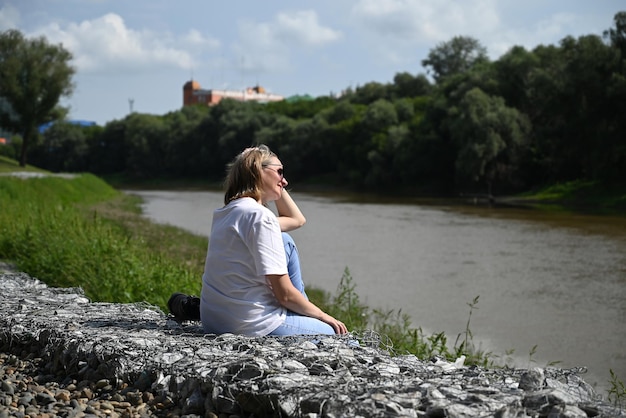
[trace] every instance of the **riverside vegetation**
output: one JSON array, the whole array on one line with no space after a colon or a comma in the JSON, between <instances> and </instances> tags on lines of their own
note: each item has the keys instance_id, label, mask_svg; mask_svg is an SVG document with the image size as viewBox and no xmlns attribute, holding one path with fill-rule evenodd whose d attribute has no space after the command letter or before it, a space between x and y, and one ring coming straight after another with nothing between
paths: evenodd
<instances>
[{"instance_id":1,"label":"riverside vegetation","mask_svg":"<svg viewBox=\"0 0 626 418\"><path fill-rule=\"evenodd\" d=\"M70 179L48 176L26 180L12 176L0 176L0 259L14 263L18 269L38 278L53 287L81 287L91 300L122 303L144 301L154 305L167 312L166 301L175 290L198 295L206 248L206 239L174 227L155 224L141 216L140 199L117 191L101 179L88 173ZM479 350L474 343L470 325L471 316L478 303L479 296L468 303L469 311L465 331L456 337L452 344L444 333L427 335L400 310L383 311L369 308L360 302L353 279L347 267L334 294L315 289L306 289L310 297L331 315L341 317L351 331L373 330L382 336L384 344L398 354L411 353L420 358L439 356L451 361L461 356L467 357L465 363L489 367L506 366L511 352L501 355ZM624 383L611 371L609 399L619 405L626 397ZM11 160L0 160L0 173L12 170ZM533 351L529 355L529 368L532 361ZM35 173L37 168L27 168Z\"/></svg>"},{"instance_id":2,"label":"riverside vegetation","mask_svg":"<svg viewBox=\"0 0 626 418\"><path fill-rule=\"evenodd\" d=\"M371 82L342 89L341 93L318 97L294 96L283 101L265 104L222 99L216 106L186 106L162 115L134 112L100 126L82 126L62 121L62 107L46 115L42 121L55 121L32 138L17 133L34 130L33 119L10 111L31 109L33 82L22 77L23 53L0 55L0 63L7 62L3 82L12 88L2 90L12 107L0 106L9 135L6 146L0 146L0 154L13 158L28 151L28 162L52 171L90 172L99 176L119 176L144 181L160 178L170 181L221 181L224 167L234 155L252 144L265 143L288 163L289 180L299 185L312 184L336 185L370 192L450 197L461 194L492 198L536 190L551 184L585 181L594 188L622 189L622 198L614 201L611 208L622 213L626 205L623 191L626 174L626 124L623 116L626 111L626 10L615 13L612 26L599 33L564 38L554 45L539 45L531 50L517 44L493 61L479 40L461 35L433 47L421 63L428 73L397 72L391 82ZM37 57L37 49L20 40L24 37L16 31L5 32L11 46ZM38 65L34 70L42 81L49 73L49 65Z\"/></svg>"}]
</instances>

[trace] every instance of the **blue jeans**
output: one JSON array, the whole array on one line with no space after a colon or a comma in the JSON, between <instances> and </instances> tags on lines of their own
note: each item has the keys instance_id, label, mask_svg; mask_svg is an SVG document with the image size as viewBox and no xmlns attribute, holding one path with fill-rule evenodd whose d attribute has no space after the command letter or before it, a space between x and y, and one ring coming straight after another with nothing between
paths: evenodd
<instances>
[{"instance_id":1,"label":"blue jeans","mask_svg":"<svg viewBox=\"0 0 626 418\"><path fill-rule=\"evenodd\" d=\"M287 233L283 232L282 235L286 257L289 277L294 287L308 299L305 290L305 286L302 277L299 258L298 250L292 237Z\"/></svg>"},{"instance_id":2,"label":"blue jeans","mask_svg":"<svg viewBox=\"0 0 626 418\"><path fill-rule=\"evenodd\" d=\"M320 334L334 335L335 333L334 329L329 325L315 318L304 316L288 310L285 321L277 328L268 335L277 336L302 335L322 335Z\"/></svg>"},{"instance_id":3,"label":"blue jeans","mask_svg":"<svg viewBox=\"0 0 626 418\"><path fill-rule=\"evenodd\" d=\"M335 334L334 329L329 325L320 320L293 312L288 310L285 322L269 334L278 336L295 335L312 335L327 334L331 335ZM297 289L308 299L306 294L301 272L298 252L295 243L289 234L283 232L282 236L287 260L288 273L293 285Z\"/></svg>"}]
</instances>

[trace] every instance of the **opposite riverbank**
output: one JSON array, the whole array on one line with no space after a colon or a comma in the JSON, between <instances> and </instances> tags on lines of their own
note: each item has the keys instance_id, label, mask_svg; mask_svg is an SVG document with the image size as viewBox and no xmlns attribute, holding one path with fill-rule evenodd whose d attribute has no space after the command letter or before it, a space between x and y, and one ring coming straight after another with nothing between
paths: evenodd
<instances>
[{"instance_id":1,"label":"opposite riverbank","mask_svg":"<svg viewBox=\"0 0 626 418\"><path fill-rule=\"evenodd\" d=\"M453 196L436 196L435 198L466 203L511 205L532 207L543 210L568 210L588 213L626 216L626 184L605 184L583 180L549 185L542 188L513 195L490 195L482 193L459 193ZM221 182L209 182L199 179L164 179L134 180L122 175L103 178L107 183L119 190L127 189L148 190L221 190ZM349 196L352 192L361 201L369 199L385 202L415 200L427 202L433 198L417 191L403 190L393 193L362 193L325 183L299 183L297 191L315 194ZM0 173L27 172L46 174L50 172L32 166L21 167L15 160L0 156Z\"/></svg>"}]
</instances>

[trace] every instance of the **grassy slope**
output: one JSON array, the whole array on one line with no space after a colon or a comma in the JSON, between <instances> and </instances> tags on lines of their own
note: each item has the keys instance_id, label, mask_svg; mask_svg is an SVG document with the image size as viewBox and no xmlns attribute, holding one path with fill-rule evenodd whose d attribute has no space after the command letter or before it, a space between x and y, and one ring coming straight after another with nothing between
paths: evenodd
<instances>
[{"instance_id":1,"label":"grassy slope","mask_svg":"<svg viewBox=\"0 0 626 418\"><path fill-rule=\"evenodd\" d=\"M28 165L25 167L21 167L17 161L0 155L0 173L14 172L17 171L38 172L47 173L47 171L38 168L33 166Z\"/></svg>"},{"instance_id":2,"label":"grassy slope","mask_svg":"<svg viewBox=\"0 0 626 418\"><path fill-rule=\"evenodd\" d=\"M509 200L517 202L530 204L540 209L545 208L563 207L577 211L589 213L602 214L621 215L626 214L626 184L620 185L607 185L591 181L574 181L570 182L553 185L514 197Z\"/></svg>"},{"instance_id":3,"label":"grassy slope","mask_svg":"<svg viewBox=\"0 0 626 418\"><path fill-rule=\"evenodd\" d=\"M52 177L24 179L11 176L0 176L0 199L2 206L0 213L0 258L14 262L18 268L44 281L51 286L66 287L82 287L92 300L116 302L146 301L164 309L168 296L177 289L197 293L199 289L199 260L203 260L207 240L184 234L175 228L153 225L141 216L136 207L137 202L120 193L95 176L86 174L70 179ZM183 235L187 237L184 245L178 237ZM193 255L183 255L191 247ZM181 257L187 257L182 263Z\"/></svg>"}]
</instances>

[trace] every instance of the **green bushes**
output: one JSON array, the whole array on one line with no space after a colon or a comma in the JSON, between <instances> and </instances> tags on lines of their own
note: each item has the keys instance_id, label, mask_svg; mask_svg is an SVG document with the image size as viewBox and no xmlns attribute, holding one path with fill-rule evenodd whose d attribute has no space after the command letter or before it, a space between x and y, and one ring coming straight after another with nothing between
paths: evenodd
<instances>
[{"instance_id":1,"label":"green bushes","mask_svg":"<svg viewBox=\"0 0 626 418\"><path fill-rule=\"evenodd\" d=\"M183 288L198 287L198 273L169 259L159 251L154 251L139 237L131 235L125 229L89 210L87 205L115 197L120 194L95 176L85 175L70 180L51 177L24 180L12 177L0 177L0 257L15 262L20 270L25 271L52 286L59 287L82 287L89 298L96 301L121 302L146 301L165 309L167 297L174 291Z\"/></svg>"},{"instance_id":2,"label":"green bushes","mask_svg":"<svg viewBox=\"0 0 626 418\"><path fill-rule=\"evenodd\" d=\"M0 156L2 156L13 159L18 158L18 150L19 148L14 143L10 143L8 144L0 144ZM19 145L21 146L21 140Z\"/></svg>"},{"instance_id":3,"label":"green bushes","mask_svg":"<svg viewBox=\"0 0 626 418\"><path fill-rule=\"evenodd\" d=\"M390 351L396 354L413 354L422 359L441 357L453 361L461 356L465 356L465 364L475 364L483 366L494 366L497 357L488 352L484 352L476 348L473 342L473 336L470 330L470 323L471 315L478 302L478 297L468 304L470 308L465 332L458 336L453 347L448 343L447 336L442 332L427 336L421 328L413 326L408 315L399 310L384 311L376 309L371 309L361 303L354 282L347 267L334 295L313 289L306 289L311 300L332 316L341 319L352 332L365 336L373 330L380 339L380 344Z\"/></svg>"}]
</instances>

